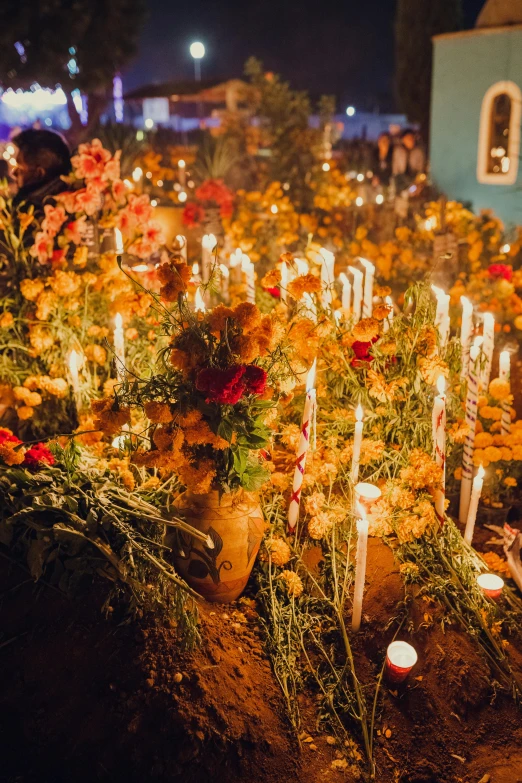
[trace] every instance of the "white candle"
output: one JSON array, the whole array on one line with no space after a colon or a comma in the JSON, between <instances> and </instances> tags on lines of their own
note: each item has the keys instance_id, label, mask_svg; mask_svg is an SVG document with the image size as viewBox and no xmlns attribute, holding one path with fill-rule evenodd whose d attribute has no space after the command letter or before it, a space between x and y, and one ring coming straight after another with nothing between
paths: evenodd
<instances>
[{"instance_id":1,"label":"white candle","mask_svg":"<svg viewBox=\"0 0 522 783\"><path fill-rule=\"evenodd\" d=\"M506 435L511 432L511 401L507 399L502 401L501 434ZM510 383L510 354L507 350L500 352L499 363L499 378L505 382Z\"/></svg>"},{"instance_id":2,"label":"white candle","mask_svg":"<svg viewBox=\"0 0 522 783\"><path fill-rule=\"evenodd\" d=\"M363 305L363 317L369 318L372 317L373 309L373 292L375 268L374 264L364 258L359 258L360 262L365 268L364 286Z\"/></svg>"},{"instance_id":3,"label":"white candle","mask_svg":"<svg viewBox=\"0 0 522 783\"><path fill-rule=\"evenodd\" d=\"M483 351L485 359L481 377L482 384L482 388L487 391L489 386L493 358L494 346L495 322L494 317L492 313L486 312L488 313L484 313L483 322L483 335L484 339L483 344Z\"/></svg>"},{"instance_id":4,"label":"white candle","mask_svg":"<svg viewBox=\"0 0 522 783\"><path fill-rule=\"evenodd\" d=\"M411 645L403 641L394 641L387 647L386 668L386 677L389 682L396 684L404 681L413 667L417 663L418 657L416 651Z\"/></svg>"},{"instance_id":5,"label":"white candle","mask_svg":"<svg viewBox=\"0 0 522 783\"><path fill-rule=\"evenodd\" d=\"M462 296L461 298L462 308L462 318L460 338L461 346L461 357L462 361L461 372L461 377L464 378L468 375L469 357L470 346L473 327L473 307L471 302L466 297Z\"/></svg>"},{"instance_id":6,"label":"white candle","mask_svg":"<svg viewBox=\"0 0 522 783\"><path fill-rule=\"evenodd\" d=\"M80 389L79 378L79 354L74 350L72 350L69 357L69 369L72 389L74 394L78 395Z\"/></svg>"},{"instance_id":7,"label":"white candle","mask_svg":"<svg viewBox=\"0 0 522 783\"><path fill-rule=\"evenodd\" d=\"M449 335L450 327L450 317L449 313L450 295L445 293L442 289L432 285L432 290L434 291L437 301L437 307L435 319L435 326L438 328L441 346L446 344Z\"/></svg>"},{"instance_id":8,"label":"white candle","mask_svg":"<svg viewBox=\"0 0 522 783\"><path fill-rule=\"evenodd\" d=\"M213 259L213 251L217 244L217 238L212 234L205 234L202 239L202 261L201 270L202 280L204 284L208 283L210 276Z\"/></svg>"},{"instance_id":9,"label":"white candle","mask_svg":"<svg viewBox=\"0 0 522 783\"><path fill-rule=\"evenodd\" d=\"M491 598L495 599L501 596L504 585L504 580L498 575L490 573L484 573L477 576L477 583L482 590L484 594Z\"/></svg>"},{"instance_id":10,"label":"white candle","mask_svg":"<svg viewBox=\"0 0 522 783\"><path fill-rule=\"evenodd\" d=\"M499 379L510 382L510 355L509 351L505 350L500 353L499 360Z\"/></svg>"},{"instance_id":11,"label":"white candle","mask_svg":"<svg viewBox=\"0 0 522 783\"><path fill-rule=\"evenodd\" d=\"M357 530L358 534L356 558L354 593L352 619L352 630L356 632L360 629L362 613L362 607L366 572L366 568L368 537L368 521L364 509L360 506L359 509L361 516L357 521Z\"/></svg>"},{"instance_id":12,"label":"white candle","mask_svg":"<svg viewBox=\"0 0 522 783\"><path fill-rule=\"evenodd\" d=\"M301 432L298 447L293 480L292 493L288 510L288 526L290 531L294 530L298 521L301 492L306 463L307 454L310 444L310 432L312 425L316 402L315 378L316 370L316 359L307 375L306 384L306 395L301 427Z\"/></svg>"},{"instance_id":13,"label":"white candle","mask_svg":"<svg viewBox=\"0 0 522 783\"><path fill-rule=\"evenodd\" d=\"M245 276L246 284L246 301L255 304L255 273L254 264L246 254L242 254L241 267Z\"/></svg>"},{"instance_id":14,"label":"white candle","mask_svg":"<svg viewBox=\"0 0 522 783\"><path fill-rule=\"evenodd\" d=\"M361 405L359 404L355 413L356 421L355 425L353 449L351 471L351 479L354 484L356 484L358 480L360 458L363 430L363 410Z\"/></svg>"},{"instance_id":15,"label":"white candle","mask_svg":"<svg viewBox=\"0 0 522 783\"><path fill-rule=\"evenodd\" d=\"M123 322L121 314L117 313L115 317L115 325L113 337L114 343L114 348L116 363L116 370L117 378L120 383L124 382L126 378L125 357L125 347L123 326Z\"/></svg>"},{"instance_id":16,"label":"white candle","mask_svg":"<svg viewBox=\"0 0 522 783\"><path fill-rule=\"evenodd\" d=\"M335 257L333 253L322 247L319 252L322 258L321 270L322 292L322 303L324 308L326 309L330 307L332 302L332 288L334 281L334 275Z\"/></svg>"},{"instance_id":17,"label":"white candle","mask_svg":"<svg viewBox=\"0 0 522 783\"><path fill-rule=\"evenodd\" d=\"M233 284L240 284L242 280L241 262L243 253L239 247L230 256L229 261L229 265L231 272L231 278L230 282Z\"/></svg>"},{"instance_id":18,"label":"white candle","mask_svg":"<svg viewBox=\"0 0 522 783\"><path fill-rule=\"evenodd\" d=\"M281 302L287 305L288 294L287 290L288 286L288 267L284 260L281 264L281 273L280 290L280 294Z\"/></svg>"},{"instance_id":19,"label":"white candle","mask_svg":"<svg viewBox=\"0 0 522 783\"><path fill-rule=\"evenodd\" d=\"M358 322L361 318L362 313L363 291L363 273L355 267L349 266L348 268L353 276L353 310L355 321Z\"/></svg>"},{"instance_id":20,"label":"white candle","mask_svg":"<svg viewBox=\"0 0 522 783\"><path fill-rule=\"evenodd\" d=\"M386 296L384 302L389 307L389 311L387 316L383 324L383 331L386 332L388 331L393 321L394 315L394 306L393 301L391 296Z\"/></svg>"},{"instance_id":21,"label":"white candle","mask_svg":"<svg viewBox=\"0 0 522 783\"><path fill-rule=\"evenodd\" d=\"M460 497L459 519L462 524L466 523L470 502L473 471L473 457L476 427L478 392L478 379L480 347L475 344L470 349L469 360L469 369L467 383L467 394L465 412L465 420L468 427L468 432L465 439L463 453L461 488Z\"/></svg>"},{"instance_id":22,"label":"white candle","mask_svg":"<svg viewBox=\"0 0 522 783\"><path fill-rule=\"evenodd\" d=\"M342 309L346 315L348 314L350 309L351 296L351 292L352 286L345 273L341 272L339 278L342 284Z\"/></svg>"},{"instance_id":23,"label":"white candle","mask_svg":"<svg viewBox=\"0 0 522 783\"><path fill-rule=\"evenodd\" d=\"M180 255L186 264L188 260L188 245L186 237L183 235L176 235L176 241L178 242Z\"/></svg>"},{"instance_id":24,"label":"white candle","mask_svg":"<svg viewBox=\"0 0 522 783\"><path fill-rule=\"evenodd\" d=\"M186 184L186 162L181 158L178 162L178 174L179 184L184 188Z\"/></svg>"},{"instance_id":25,"label":"white candle","mask_svg":"<svg viewBox=\"0 0 522 783\"><path fill-rule=\"evenodd\" d=\"M467 517L464 537L464 541L471 546L473 536L479 501L481 496L485 472L481 464L473 481L471 496Z\"/></svg>"},{"instance_id":26,"label":"white candle","mask_svg":"<svg viewBox=\"0 0 522 783\"><path fill-rule=\"evenodd\" d=\"M294 261L298 276L306 275L309 271L309 265L304 259L296 258Z\"/></svg>"},{"instance_id":27,"label":"white candle","mask_svg":"<svg viewBox=\"0 0 522 783\"><path fill-rule=\"evenodd\" d=\"M437 386L438 394L434 399L434 403L432 417L432 436L436 462L442 470L441 488L436 490L435 499L435 506L437 515L440 522L443 523L445 512L445 473L446 451L446 407L445 384L444 376L440 375L437 381Z\"/></svg>"},{"instance_id":28,"label":"white candle","mask_svg":"<svg viewBox=\"0 0 522 783\"><path fill-rule=\"evenodd\" d=\"M116 254L121 256L124 252L124 246L122 234L121 230L119 228L115 228L114 230Z\"/></svg>"},{"instance_id":29,"label":"white candle","mask_svg":"<svg viewBox=\"0 0 522 783\"><path fill-rule=\"evenodd\" d=\"M355 500L357 505L363 507L367 514L370 514L372 506L381 498L382 493L379 487L374 484L366 482L359 482L355 485L354 490Z\"/></svg>"},{"instance_id":30,"label":"white candle","mask_svg":"<svg viewBox=\"0 0 522 783\"><path fill-rule=\"evenodd\" d=\"M206 308L204 303L204 299L201 291L201 287L197 287L195 294L194 307L195 312L205 312Z\"/></svg>"},{"instance_id":31,"label":"white candle","mask_svg":"<svg viewBox=\"0 0 522 783\"><path fill-rule=\"evenodd\" d=\"M219 266L220 271L221 289L221 294L224 301L229 301L229 281L230 273L228 268L225 264L221 263Z\"/></svg>"},{"instance_id":32,"label":"white candle","mask_svg":"<svg viewBox=\"0 0 522 783\"><path fill-rule=\"evenodd\" d=\"M304 306L304 310L303 315L316 323L317 323L317 307L313 298L311 294L307 293L304 293L302 300Z\"/></svg>"}]
</instances>

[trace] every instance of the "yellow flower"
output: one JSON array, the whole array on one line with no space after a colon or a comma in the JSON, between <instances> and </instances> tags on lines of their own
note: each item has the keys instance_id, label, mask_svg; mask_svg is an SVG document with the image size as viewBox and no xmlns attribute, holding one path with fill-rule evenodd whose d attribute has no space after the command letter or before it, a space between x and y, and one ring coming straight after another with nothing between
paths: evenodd
<instances>
[{"instance_id":1,"label":"yellow flower","mask_svg":"<svg viewBox=\"0 0 522 783\"><path fill-rule=\"evenodd\" d=\"M20 284L20 290L24 298L30 301L35 301L43 290L44 288L44 284L42 280L38 279L33 280L31 279L23 279Z\"/></svg>"},{"instance_id":2,"label":"yellow flower","mask_svg":"<svg viewBox=\"0 0 522 783\"><path fill-rule=\"evenodd\" d=\"M305 509L309 514L314 515L320 513L323 509L325 505L326 501L325 495L321 492L315 492L306 498L304 503Z\"/></svg>"},{"instance_id":3,"label":"yellow flower","mask_svg":"<svg viewBox=\"0 0 522 783\"><path fill-rule=\"evenodd\" d=\"M439 376L443 375L446 379L449 374L449 368L446 362L439 356L434 356L430 357L422 358L418 359L419 371L424 381L429 385L435 385Z\"/></svg>"},{"instance_id":4,"label":"yellow flower","mask_svg":"<svg viewBox=\"0 0 522 783\"><path fill-rule=\"evenodd\" d=\"M475 437L475 448L482 449L487 447L493 445L493 436L489 433L484 432L478 433Z\"/></svg>"},{"instance_id":5,"label":"yellow flower","mask_svg":"<svg viewBox=\"0 0 522 783\"><path fill-rule=\"evenodd\" d=\"M298 276L288 284L287 289L288 293L297 301L301 299L305 293L311 294L314 293L318 293L321 291L322 285L320 278L311 273Z\"/></svg>"},{"instance_id":6,"label":"yellow flower","mask_svg":"<svg viewBox=\"0 0 522 783\"><path fill-rule=\"evenodd\" d=\"M486 458L490 463L500 461L502 458L502 450L494 446L489 446L484 449L484 453Z\"/></svg>"},{"instance_id":7,"label":"yellow flower","mask_svg":"<svg viewBox=\"0 0 522 783\"><path fill-rule=\"evenodd\" d=\"M10 312L6 311L4 311L1 316L0 319L0 327L3 328L8 328L12 325L14 321L14 317L13 316Z\"/></svg>"},{"instance_id":8,"label":"yellow flower","mask_svg":"<svg viewBox=\"0 0 522 783\"><path fill-rule=\"evenodd\" d=\"M501 408L488 406L483 406L478 411L481 417L486 419L490 419L495 421L499 421L502 417L502 412Z\"/></svg>"},{"instance_id":9,"label":"yellow flower","mask_svg":"<svg viewBox=\"0 0 522 783\"><path fill-rule=\"evenodd\" d=\"M506 400L511 398L510 388L510 384L506 381L499 378L495 378L490 382L489 387L489 392L491 396L500 401Z\"/></svg>"},{"instance_id":10,"label":"yellow flower","mask_svg":"<svg viewBox=\"0 0 522 783\"><path fill-rule=\"evenodd\" d=\"M85 347L84 353L87 359L97 364L102 365L106 363L107 359L107 354L106 350L102 346L95 344L90 344Z\"/></svg>"},{"instance_id":11,"label":"yellow flower","mask_svg":"<svg viewBox=\"0 0 522 783\"><path fill-rule=\"evenodd\" d=\"M6 441L0 445L0 459L4 461L8 466L19 465L25 460L25 449L22 447L16 448L17 444L15 443Z\"/></svg>"},{"instance_id":12,"label":"yellow flower","mask_svg":"<svg viewBox=\"0 0 522 783\"><path fill-rule=\"evenodd\" d=\"M327 512L321 512L311 518L308 522L307 528L308 528L308 536L314 540L320 540L328 534L332 527L333 521Z\"/></svg>"},{"instance_id":13,"label":"yellow flower","mask_svg":"<svg viewBox=\"0 0 522 783\"><path fill-rule=\"evenodd\" d=\"M30 328L29 340L37 356L38 355L52 347L54 343L54 339L52 334L48 328L40 324L36 324Z\"/></svg>"},{"instance_id":14,"label":"yellow flower","mask_svg":"<svg viewBox=\"0 0 522 783\"><path fill-rule=\"evenodd\" d=\"M283 566L291 559L291 551L289 546L283 539L275 538L267 542L267 548L269 551L272 563L277 566Z\"/></svg>"},{"instance_id":15,"label":"yellow flower","mask_svg":"<svg viewBox=\"0 0 522 783\"><path fill-rule=\"evenodd\" d=\"M285 570L281 573L281 577L285 583L287 592L290 596L294 597L298 597L302 594L303 590L303 586L302 582L300 578L295 572L289 570Z\"/></svg>"},{"instance_id":16,"label":"yellow flower","mask_svg":"<svg viewBox=\"0 0 522 783\"><path fill-rule=\"evenodd\" d=\"M47 376L43 376L41 382L41 388L52 396L59 398L63 398L67 395L69 387L67 381L63 378L48 378Z\"/></svg>"},{"instance_id":17,"label":"yellow flower","mask_svg":"<svg viewBox=\"0 0 522 783\"><path fill-rule=\"evenodd\" d=\"M508 487L512 488L517 486L517 480L513 477L508 476L504 479L503 483Z\"/></svg>"},{"instance_id":18,"label":"yellow flower","mask_svg":"<svg viewBox=\"0 0 522 783\"><path fill-rule=\"evenodd\" d=\"M86 245L82 245L76 247L74 255L73 260L74 265L81 267L87 263L88 257L88 248Z\"/></svg>"},{"instance_id":19,"label":"yellow flower","mask_svg":"<svg viewBox=\"0 0 522 783\"><path fill-rule=\"evenodd\" d=\"M375 318L366 318L361 320L353 327L352 334L357 341L364 342L370 342L379 336L380 330L380 326L379 321Z\"/></svg>"},{"instance_id":20,"label":"yellow flower","mask_svg":"<svg viewBox=\"0 0 522 783\"><path fill-rule=\"evenodd\" d=\"M33 416L34 412L34 408L27 405L23 405L17 409L17 415L20 420L27 420Z\"/></svg>"},{"instance_id":21,"label":"yellow flower","mask_svg":"<svg viewBox=\"0 0 522 783\"><path fill-rule=\"evenodd\" d=\"M173 417L169 405L165 403L157 402L148 402L144 404L145 413L152 423L168 423L172 421Z\"/></svg>"}]
</instances>

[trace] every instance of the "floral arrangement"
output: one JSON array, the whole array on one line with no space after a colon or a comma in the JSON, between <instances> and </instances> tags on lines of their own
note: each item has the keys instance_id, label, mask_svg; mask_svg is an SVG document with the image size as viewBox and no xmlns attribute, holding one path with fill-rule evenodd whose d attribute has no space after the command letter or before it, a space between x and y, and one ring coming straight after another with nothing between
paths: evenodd
<instances>
[{"instance_id":1,"label":"floral arrangement","mask_svg":"<svg viewBox=\"0 0 522 783\"><path fill-rule=\"evenodd\" d=\"M143 448L143 437L133 444L132 463L176 474L181 483L194 493L203 494L213 489L230 492L240 489L255 490L267 480L268 472L263 454L271 439L270 423L277 416L277 404L289 380L296 377L295 367L302 368L302 363L288 339L283 325L272 315L263 315L254 304L242 303L231 309L220 304L209 312L192 311L186 303L185 295L191 274L191 268L178 260L164 262L157 272L162 285L157 300L164 310L163 327L170 341L162 353L164 372L115 388L114 396L93 403L97 426L111 436L129 421L130 409L136 407L143 410L151 424L148 433L148 448Z\"/></svg>"},{"instance_id":2,"label":"floral arrangement","mask_svg":"<svg viewBox=\"0 0 522 783\"><path fill-rule=\"evenodd\" d=\"M189 228L193 228L205 222L208 213L217 210L221 219L228 219L232 214L234 206L234 194L226 185L222 179L209 178L205 180L196 188L194 193L196 200L187 203L183 213L183 222Z\"/></svg>"},{"instance_id":3,"label":"floral arrangement","mask_svg":"<svg viewBox=\"0 0 522 783\"><path fill-rule=\"evenodd\" d=\"M100 392L113 375L110 346L115 315L119 313L126 328L127 356L130 364L143 372L150 364L158 346L159 322L149 311L153 300L142 292L137 293L131 281L119 269L114 248L114 229L119 228L128 257L145 258L158 251L162 237L152 218L152 208L147 196L133 194L119 178L119 154L112 156L97 140L81 146L73 161L73 174L67 179L71 189L59 194L55 202L45 205L41 221L24 204L15 210L7 198L0 203L0 218L3 228L3 244L0 263L2 277L0 330L3 338L0 353L0 377L2 381L2 403L15 411L21 431L32 437L73 430L76 422L75 408L84 407L91 396ZM73 390L68 358L74 349L78 358L78 388Z\"/></svg>"}]
</instances>

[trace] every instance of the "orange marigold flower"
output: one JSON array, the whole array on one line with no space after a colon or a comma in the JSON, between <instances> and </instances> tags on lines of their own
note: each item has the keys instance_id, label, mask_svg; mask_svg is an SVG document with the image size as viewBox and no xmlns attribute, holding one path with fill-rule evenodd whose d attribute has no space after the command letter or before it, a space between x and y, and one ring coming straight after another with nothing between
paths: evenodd
<instances>
[{"instance_id":1,"label":"orange marigold flower","mask_svg":"<svg viewBox=\"0 0 522 783\"><path fill-rule=\"evenodd\" d=\"M374 318L366 318L359 321L352 329L352 334L356 341L370 343L379 336L380 328L379 322Z\"/></svg>"},{"instance_id":2,"label":"orange marigold flower","mask_svg":"<svg viewBox=\"0 0 522 783\"><path fill-rule=\"evenodd\" d=\"M290 596L294 597L298 597L302 594L303 590L303 584L299 576L294 572L289 570L285 570L281 573L281 577L285 584L287 592Z\"/></svg>"},{"instance_id":3,"label":"orange marigold flower","mask_svg":"<svg viewBox=\"0 0 522 783\"><path fill-rule=\"evenodd\" d=\"M262 319L262 314L254 303L242 302L233 309L233 316L242 329L244 334L251 332L258 327Z\"/></svg>"},{"instance_id":4,"label":"orange marigold flower","mask_svg":"<svg viewBox=\"0 0 522 783\"><path fill-rule=\"evenodd\" d=\"M489 392L492 397L499 401L507 400L511 398L510 385L508 381L503 380L499 378L495 378L490 382L489 387Z\"/></svg>"},{"instance_id":5,"label":"orange marigold flower","mask_svg":"<svg viewBox=\"0 0 522 783\"><path fill-rule=\"evenodd\" d=\"M278 268L271 269L262 279L261 282L262 287L267 289L276 287L281 281L281 270Z\"/></svg>"},{"instance_id":6,"label":"orange marigold flower","mask_svg":"<svg viewBox=\"0 0 522 783\"><path fill-rule=\"evenodd\" d=\"M267 548L270 554L272 563L277 566L283 566L291 559L291 551L289 546L283 539L275 538L267 542Z\"/></svg>"},{"instance_id":7,"label":"orange marigold flower","mask_svg":"<svg viewBox=\"0 0 522 783\"><path fill-rule=\"evenodd\" d=\"M24 462L25 456L25 449L22 447L16 449L17 443L15 442L4 441L0 446L0 459L4 461L9 466L18 465Z\"/></svg>"},{"instance_id":8,"label":"orange marigold flower","mask_svg":"<svg viewBox=\"0 0 522 783\"><path fill-rule=\"evenodd\" d=\"M130 423L130 409L127 407L114 407L116 404L114 399L108 398L109 399L94 400L91 404L91 408L95 416L94 426L100 429L108 435L113 435L119 432L122 428L124 424Z\"/></svg>"},{"instance_id":9,"label":"orange marigold flower","mask_svg":"<svg viewBox=\"0 0 522 783\"><path fill-rule=\"evenodd\" d=\"M321 292L322 286L321 278L311 273L306 273L308 274L298 276L288 283L287 290L290 295L297 301L301 299L305 293L312 294Z\"/></svg>"},{"instance_id":10,"label":"orange marigold flower","mask_svg":"<svg viewBox=\"0 0 522 783\"><path fill-rule=\"evenodd\" d=\"M144 407L146 416L154 423L168 423L172 421L173 417L169 404L151 401L145 403Z\"/></svg>"}]
</instances>

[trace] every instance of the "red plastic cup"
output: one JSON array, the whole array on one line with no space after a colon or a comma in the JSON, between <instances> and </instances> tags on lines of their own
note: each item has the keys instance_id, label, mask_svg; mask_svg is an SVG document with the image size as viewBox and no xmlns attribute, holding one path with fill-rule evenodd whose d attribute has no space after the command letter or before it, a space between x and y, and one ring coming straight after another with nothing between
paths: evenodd
<instances>
[{"instance_id":1,"label":"red plastic cup","mask_svg":"<svg viewBox=\"0 0 522 783\"><path fill-rule=\"evenodd\" d=\"M485 595L494 600L498 599L502 593L504 585L504 580L496 574L488 573L477 575L477 583Z\"/></svg>"},{"instance_id":2,"label":"red plastic cup","mask_svg":"<svg viewBox=\"0 0 522 783\"><path fill-rule=\"evenodd\" d=\"M387 681L394 684L403 682L408 676L413 667L416 663L418 658L416 651L411 645L403 641L394 641L387 647L386 667L385 672Z\"/></svg>"}]
</instances>

